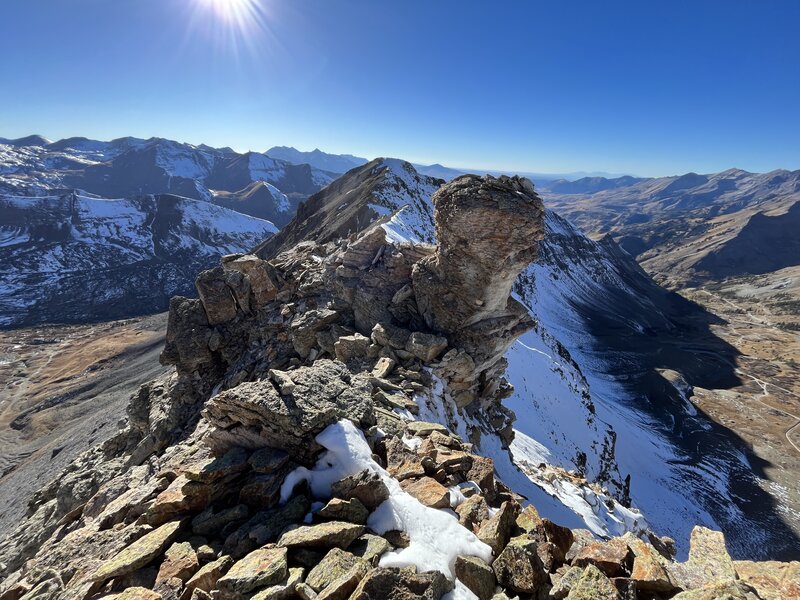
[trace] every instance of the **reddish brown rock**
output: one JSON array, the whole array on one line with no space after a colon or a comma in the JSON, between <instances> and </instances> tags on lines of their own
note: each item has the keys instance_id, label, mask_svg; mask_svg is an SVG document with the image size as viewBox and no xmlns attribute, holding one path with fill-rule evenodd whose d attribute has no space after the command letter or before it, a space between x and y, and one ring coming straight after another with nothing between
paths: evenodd
<instances>
[{"instance_id":1,"label":"reddish brown rock","mask_svg":"<svg viewBox=\"0 0 800 600\"><path fill-rule=\"evenodd\" d=\"M450 495L449 490L435 480L429 477L424 477L414 480L405 480L402 485L403 489L426 506L433 508L446 508L450 506Z\"/></svg>"},{"instance_id":2,"label":"reddish brown rock","mask_svg":"<svg viewBox=\"0 0 800 600\"><path fill-rule=\"evenodd\" d=\"M619 538L615 538L607 542L596 542L588 545L581 549L572 562L573 565L583 567L594 565L608 577L623 576L630 573L633 555L625 541Z\"/></svg>"}]
</instances>

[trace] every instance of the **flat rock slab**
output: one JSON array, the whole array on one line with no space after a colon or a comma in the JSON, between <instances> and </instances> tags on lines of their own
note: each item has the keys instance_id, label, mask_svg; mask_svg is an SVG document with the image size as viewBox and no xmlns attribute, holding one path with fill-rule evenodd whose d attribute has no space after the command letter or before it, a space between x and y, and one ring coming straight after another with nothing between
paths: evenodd
<instances>
[{"instance_id":1,"label":"flat rock slab","mask_svg":"<svg viewBox=\"0 0 800 600\"><path fill-rule=\"evenodd\" d=\"M147 565L162 554L176 536L181 526L180 521L174 521L163 525L139 538L111 559L104 563L92 577L92 581L104 581L108 579L133 572Z\"/></svg>"},{"instance_id":2,"label":"flat rock slab","mask_svg":"<svg viewBox=\"0 0 800 600\"><path fill-rule=\"evenodd\" d=\"M309 526L301 526L286 532L282 535L279 541L280 546L291 548L300 547L323 548L330 548L334 547L345 548L365 532L365 527L361 525L338 521Z\"/></svg>"}]
</instances>

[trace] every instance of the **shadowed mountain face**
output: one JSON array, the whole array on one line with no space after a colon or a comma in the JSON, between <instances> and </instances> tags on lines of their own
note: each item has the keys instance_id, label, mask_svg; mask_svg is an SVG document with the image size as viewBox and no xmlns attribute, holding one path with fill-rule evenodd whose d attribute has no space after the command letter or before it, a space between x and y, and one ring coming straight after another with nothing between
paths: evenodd
<instances>
[{"instance_id":1,"label":"shadowed mountain face","mask_svg":"<svg viewBox=\"0 0 800 600\"><path fill-rule=\"evenodd\" d=\"M717 278L725 278L746 275L759 275L800 264L800 202L799 200L784 213L771 215L762 211L753 215L735 237L713 250L696 263L696 270L700 273L707 273Z\"/></svg>"},{"instance_id":2,"label":"shadowed mountain face","mask_svg":"<svg viewBox=\"0 0 800 600\"><path fill-rule=\"evenodd\" d=\"M215 263L220 255L247 250L276 231L273 224L204 202L166 195L111 200L72 193L40 198L0 198L0 326L11 326L48 322L75 323L103 320L162 311L166 308L170 297L179 294L193 295L193 279L197 272Z\"/></svg>"}]
</instances>

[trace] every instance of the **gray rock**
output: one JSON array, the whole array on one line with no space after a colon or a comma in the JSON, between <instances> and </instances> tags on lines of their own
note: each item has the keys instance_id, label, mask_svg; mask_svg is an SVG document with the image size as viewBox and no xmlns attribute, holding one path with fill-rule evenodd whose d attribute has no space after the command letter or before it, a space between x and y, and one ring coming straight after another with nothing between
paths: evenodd
<instances>
[{"instance_id":1,"label":"gray rock","mask_svg":"<svg viewBox=\"0 0 800 600\"><path fill-rule=\"evenodd\" d=\"M296 387L290 400L283 397L269 381L246 382L216 395L206 405L204 416L216 427L211 436L218 446L234 443L256 447L267 446L288 451L293 458L309 466L313 464L321 447L312 439L327 426L343 418L347 418L367 428L375 423L370 383L365 379L352 375L342 363L322 359L307 367L302 367L291 372Z\"/></svg>"},{"instance_id":2,"label":"gray rock","mask_svg":"<svg viewBox=\"0 0 800 600\"><path fill-rule=\"evenodd\" d=\"M226 574L217 581L217 587L223 600L227 598L235 599L261 587L276 585L288 578L287 548L263 548L254 551L235 563Z\"/></svg>"},{"instance_id":3,"label":"gray rock","mask_svg":"<svg viewBox=\"0 0 800 600\"><path fill-rule=\"evenodd\" d=\"M322 507L316 514L320 519L331 520L345 521L358 524L366 524L369 514L369 512L360 500L355 497L349 500L345 500L338 498L334 498L329 501L326 506Z\"/></svg>"},{"instance_id":4,"label":"gray rock","mask_svg":"<svg viewBox=\"0 0 800 600\"><path fill-rule=\"evenodd\" d=\"M409 337L406 343L405 350L418 358L425 363L433 362L447 347L448 343L446 338L439 336L418 332L413 332Z\"/></svg>"},{"instance_id":5,"label":"gray rock","mask_svg":"<svg viewBox=\"0 0 800 600\"><path fill-rule=\"evenodd\" d=\"M364 470L357 474L346 478L333 484L331 489L333 496L347 500L356 498L370 511L375 509L383 502L389 498L389 491L379 476L375 473L368 470Z\"/></svg>"},{"instance_id":6,"label":"gray rock","mask_svg":"<svg viewBox=\"0 0 800 600\"><path fill-rule=\"evenodd\" d=\"M300 547L315 548L330 548L334 547L347 548L353 541L364 533L365 527L361 525L339 521L333 521L309 526L301 526L285 531L278 541L280 546L292 548Z\"/></svg>"},{"instance_id":7,"label":"gray rock","mask_svg":"<svg viewBox=\"0 0 800 600\"><path fill-rule=\"evenodd\" d=\"M354 566L359 565L366 567L367 563L362 559L354 555L339 548L332 548L325 556L308 574L305 583L313 588L316 592L320 592L329 586L337 579L348 573Z\"/></svg>"},{"instance_id":8,"label":"gray rock","mask_svg":"<svg viewBox=\"0 0 800 600\"><path fill-rule=\"evenodd\" d=\"M492 568L482 560L476 557L468 556L457 556L455 564L455 576L481 600L490 600L494 594L496 586L496 579Z\"/></svg>"}]
</instances>

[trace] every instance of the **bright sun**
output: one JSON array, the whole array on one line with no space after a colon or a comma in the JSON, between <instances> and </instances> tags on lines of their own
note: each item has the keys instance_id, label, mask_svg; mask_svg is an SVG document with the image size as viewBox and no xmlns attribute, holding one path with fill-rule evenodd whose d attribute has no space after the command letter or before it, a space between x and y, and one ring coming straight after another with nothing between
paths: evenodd
<instances>
[{"instance_id":1,"label":"bright sun","mask_svg":"<svg viewBox=\"0 0 800 600\"><path fill-rule=\"evenodd\" d=\"M198 0L203 4L212 9L217 16L241 26L247 24L247 22L258 17L259 9L258 0Z\"/></svg>"}]
</instances>

